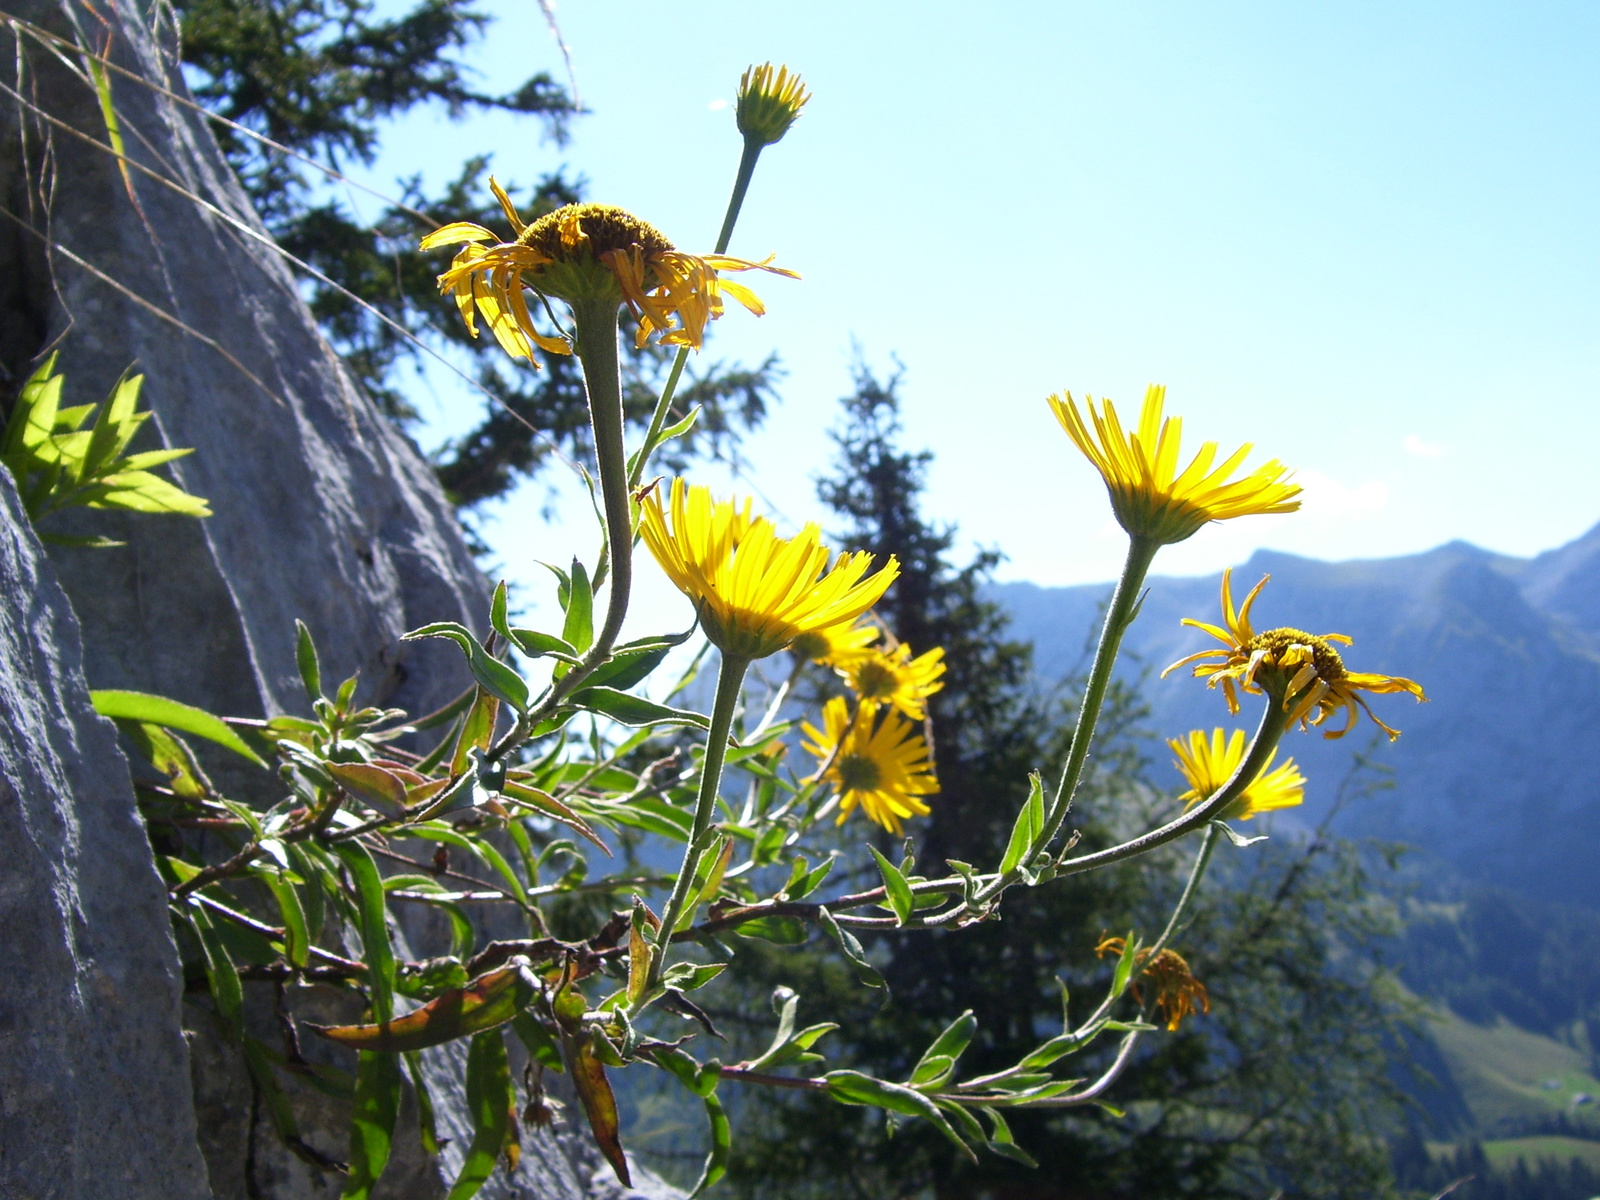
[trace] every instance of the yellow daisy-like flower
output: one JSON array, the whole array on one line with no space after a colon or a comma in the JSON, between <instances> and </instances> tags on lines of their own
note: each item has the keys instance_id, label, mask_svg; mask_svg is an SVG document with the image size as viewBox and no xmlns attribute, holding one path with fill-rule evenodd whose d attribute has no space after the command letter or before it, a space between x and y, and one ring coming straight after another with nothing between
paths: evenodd
<instances>
[{"instance_id":1,"label":"yellow daisy-like flower","mask_svg":"<svg viewBox=\"0 0 1600 1200\"><path fill-rule=\"evenodd\" d=\"M878 721L872 708L862 705L852 720L845 698L833 697L823 708L824 730L804 722L805 750L823 762L821 776L838 790L840 810L837 822L841 825L858 804L868 818L899 837L906 817L927 815L931 810L920 797L940 791L926 744L915 725L889 710Z\"/></svg>"},{"instance_id":2,"label":"yellow daisy-like flower","mask_svg":"<svg viewBox=\"0 0 1600 1200\"><path fill-rule=\"evenodd\" d=\"M741 80L736 103L736 121L741 134L764 145L775 144L785 135L810 97L799 74L791 75L786 66L775 68L770 62L747 69Z\"/></svg>"},{"instance_id":3,"label":"yellow daisy-like flower","mask_svg":"<svg viewBox=\"0 0 1600 1200\"><path fill-rule=\"evenodd\" d=\"M1290 471L1273 459L1243 478L1228 481L1254 447L1246 444L1216 467L1217 443L1208 441L1180 475L1177 471L1182 422L1178 417L1163 418L1165 387L1148 386L1137 431L1126 434L1109 399L1098 410L1092 397L1086 398L1086 407L1094 428L1092 433L1070 393L1048 397L1059 424L1104 478L1117 520L1128 533L1167 545L1185 540L1209 522L1248 515L1291 512L1299 509L1300 486L1289 481Z\"/></svg>"},{"instance_id":4,"label":"yellow daisy-like flower","mask_svg":"<svg viewBox=\"0 0 1600 1200\"><path fill-rule=\"evenodd\" d=\"M810 630L797 637L789 648L791 654L800 659L845 670L872 655L871 645L882 636L882 630L870 623L859 622L823 629Z\"/></svg>"},{"instance_id":5,"label":"yellow daisy-like flower","mask_svg":"<svg viewBox=\"0 0 1600 1200\"><path fill-rule=\"evenodd\" d=\"M889 650L878 650L840 671L865 704L884 704L892 706L912 720L921 722L926 719L925 699L945 686L940 679L945 672L943 647L937 647L915 658L911 657L911 648L903 642Z\"/></svg>"},{"instance_id":6,"label":"yellow daisy-like flower","mask_svg":"<svg viewBox=\"0 0 1600 1200\"><path fill-rule=\"evenodd\" d=\"M1234 730L1230 737L1225 729L1218 727L1208 736L1201 730L1191 731L1186 738L1167 740L1177 757L1177 765L1190 786L1180 797L1189 808L1214 796L1231 778L1245 757L1246 737L1243 730ZM1260 813L1299 805L1303 802L1305 779L1291 757L1273 770L1274 751L1256 777L1220 815L1224 819L1247 820Z\"/></svg>"},{"instance_id":7,"label":"yellow daisy-like flower","mask_svg":"<svg viewBox=\"0 0 1600 1200\"><path fill-rule=\"evenodd\" d=\"M723 255L698 256L679 251L655 228L617 207L590 203L567 205L525 225L502 187L491 177L490 185L513 228L514 240L505 243L491 230L470 222L455 222L428 234L419 245L422 250L461 244L450 268L438 277L440 292L452 294L470 333L477 337L476 315L481 315L507 354L534 362L533 346L564 355L572 352L568 339L541 334L534 325L523 288L571 302L608 301L628 306L640 322L636 341L641 347L654 333L660 345L701 346L707 322L722 316L726 294L758 316L766 311L760 299L745 286L722 278L720 272L758 269L798 279L793 271Z\"/></svg>"},{"instance_id":8,"label":"yellow daisy-like flower","mask_svg":"<svg viewBox=\"0 0 1600 1200\"><path fill-rule=\"evenodd\" d=\"M1288 627L1255 633L1249 620L1250 609L1270 577L1264 575L1236 612L1231 595L1231 570L1223 573L1221 599L1225 628L1186 618L1181 623L1203 630L1223 643L1223 647L1192 654L1167 667L1162 676L1193 662L1192 674L1214 688L1220 681L1231 713L1240 711L1236 688L1251 694L1265 694L1284 706L1291 727L1298 722L1302 728L1321 725L1331 713L1343 708L1348 714L1343 728L1324 731L1324 738L1341 738L1359 719L1358 707L1393 740L1400 734L1374 714L1359 692L1379 694L1410 693L1423 703L1427 698L1420 684L1405 678L1347 671L1333 643L1352 644L1350 637L1340 634L1314 635Z\"/></svg>"},{"instance_id":9,"label":"yellow daisy-like flower","mask_svg":"<svg viewBox=\"0 0 1600 1200\"><path fill-rule=\"evenodd\" d=\"M1162 1013L1168 1031L1177 1031L1185 1017L1198 1013L1209 1013L1209 994L1204 985L1194 977L1186 960L1172 949L1163 949L1151 959L1149 948L1135 952L1135 961L1139 978L1148 978L1156 987L1155 1005ZM1096 948L1099 956L1113 955L1120 958L1126 947L1126 938L1110 937L1102 940ZM1137 1003L1143 1004L1141 984L1135 982L1131 988Z\"/></svg>"},{"instance_id":10,"label":"yellow daisy-like flower","mask_svg":"<svg viewBox=\"0 0 1600 1200\"><path fill-rule=\"evenodd\" d=\"M769 520L751 515L751 503L714 502L709 489L674 479L670 491L670 517L657 489L641 497L640 531L646 545L672 581L695 603L706 636L725 653L755 660L784 649L802 634L849 624L873 606L900 572L894 556L877 572L867 575L873 556L866 553L841 553L829 568L830 551L820 543L820 528L810 523L793 539L780 538Z\"/></svg>"}]
</instances>

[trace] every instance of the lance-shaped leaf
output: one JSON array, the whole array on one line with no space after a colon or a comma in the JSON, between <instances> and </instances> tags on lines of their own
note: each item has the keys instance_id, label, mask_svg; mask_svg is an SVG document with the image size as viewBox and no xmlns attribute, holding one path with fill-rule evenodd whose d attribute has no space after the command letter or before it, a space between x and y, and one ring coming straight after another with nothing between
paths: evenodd
<instances>
[{"instance_id":1,"label":"lance-shaped leaf","mask_svg":"<svg viewBox=\"0 0 1600 1200\"><path fill-rule=\"evenodd\" d=\"M443 621L430 624L404 634L402 640L411 640L436 637L454 640L467 657L469 668L478 684L496 698L520 710L526 710L529 692L526 682L509 666L490 655L474 635L458 622Z\"/></svg>"},{"instance_id":2,"label":"lance-shaped leaf","mask_svg":"<svg viewBox=\"0 0 1600 1200\"><path fill-rule=\"evenodd\" d=\"M731 1128L725 1109L715 1094L708 1094L704 1098L710 1129L710 1144L701 1175L689 1195L689 1200L693 1200L721 1179L726 1173L731 1147Z\"/></svg>"},{"instance_id":3,"label":"lance-shaped leaf","mask_svg":"<svg viewBox=\"0 0 1600 1200\"><path fill-rule=\"evenodd\" d=\"M569 807L540 789L508 779L500 789L502 795L534 808L543 814L569 827L595 844L609 856L613 855L609 848L599 837L595 830Z\"/></svg>"},{"instance_id":4,"label":"lance-shaped leaf","mask_svg":"<svg viewBox=\"0 0 1600 1200\"><path fill-rule=\"evenodd\" d=\"M822 1078L833 1098L845 1104L873 1106L928 1120L971 1160L976 1162L976 1155L952 1127L944 1112L928 1097L910 1088L873 1078L856 1071L842 1070L829 1073Z\"/></svg>"},{"instance_id":5,"label":"lance-shaped leaf","mask_svg":"<svg viewBox=\"0 0 1600 1200\"><path fill-rule=\"evenodd\" d=\"M468 1200L476 1194L492 1173L507 1141L515 1101L510 1068L503 1035L499 1030L475 1034L469 1046L466 1079L467 1107L473 1123L473 1137L464 1159L461 1171L445 1200Z\"/></svg>"},{"instance_id":6,"label":"lance-shaped leaf","mask_svg":"<svg viewBox=\"0 0 1600 1200\"><path fill-rule=\"evenodd\" d=\"M884 884L889 905L894 912L900 924L904 925L915 908L915 900L910 887L901 871L892 864L874 847L869 844L869 849L877 865Z\"/></svg>"},{"instance_id":7,"label":"lance-shaped leaf","mask_svg":"<svg viewBox=\"0 0 1600 1200\"><path fill-rule=\"evenodd\" d=\"M940 1086L949 1079L954 1070L955 1063L970 1043L977 1029L977 1022L971 1010L967 1010L947 1027L924 1054L914 1069L910 1082L913 1087L927 1088Z\"/></svg>"},{"instance_id":8,"label":"lance-shaped leaf","mask_svg":"<svg viewBox=\"0 0 1600 1200\"><path fill-rule=\"evenodd\" d=\"M297 634L296 649L297 666L309 701L313 702L322 698L320 664L316 648L308 627L301 621L296 619Z\"/></svg>"},{"instance_id":9,"label":"lance-shaped leaf","mask_svg":"<svg viewBox=\"0 0 1600 1200\"><path fill-rule=\"evenodd\" d=\"M148 723L205 738L223 746L263 767L267 765L224 721L203 710L160 696L127 690L97 690L90 693L94 708L102 716Z\"/></svg>"},{"instance_id":10,"label":"lance-shaped leaf","mask_svg":"<svg viewBox=\"0 0 1600 1200\"><path fill-rule=\"evenodd\" d=\"M351 1117L349 1173L342 1196L343 1200L367 1200L388 1161L399 1110L401 1089L401 1060L397 1055L364 1051L359 1054L354 1099Z\"/></svg>"},{"instance_id":11,"label":"lance-shaped leaf","mask_svg":"<svg viewBox=\"0 0 1600 1200\"><path fill-rule=\"evenodd\" d=\"M392 1019L395 962L387 926L387 902L381 879L371 855L364 846L352 839L335 843L331 848L344 864L354 884L357 895L358 930L363 943L364 959L368 968L373 1014L380 1023Z\"/></svg>"},{"instance_id":12,"label":"lance-shaped leaf","mask_svg":"<svg viewBox=\"0 0 1600 1200\"><path fill-rule=\"evenodd\" d=\"M619 1118L615 1097L603 1066L594 1053L591 1040L579 1034L563 1033L562 1043L566 1064L597 1145L624 1187L632 1187L630 1173L619 1135Z\"/></svg>"},{"instance_id":13,"label":"lance-shaped leaf","mask_svg":"<svg viewBox=\"0 0 1600 1200\"><path fill-rule=\"evenodd\" d=\"M1032 772L1030 776L1030 794L1015 822L1008 845L1000 865L1000 874L1006 874L1021 864L1043 829L1045 815L1042 782L1039 772Z\"/></svg>"},{"instance_id":14,"label":"lance-shaped leaf","mask_svg":"<svg viewBox=\"0 0 1600 1200\"><path fill-rule=\"evenodd\" d=\"M862 945L854 935L842 927L829 909L824 907L819 910L819 919L845 955L855 967L858 979L863 985L885 991L884 1002L888 999L889 989L881 973L867 960Z\"/></svg>"},{"instance_id":15,"label":"lance-shaped leaf","mask_svg":"<svg viewBox=\"0 0 1600 1200\"><path fill-rule=\"evenodd\" d=\"M606 686L582 687L569 698L569 703L584 710L598 713L622 724L635 727L662 724L686 725L702 729L709 729L709 720L702 714L661 704Z\"/></svg>"},{"instance_id":16,"label":"lance-shaped leaf","mask_svg":"<svg viewBox=\"0 0 1600 1200\"><path fill-rule=\"evenodd\" d=\"M350 763L324 762L323 769L348 792L385 816L399 817L404 816L409 797L407 782L397 774L384 768L367 763Z\"/></svg>"},{"instance_id":17,"label":"lance-shaped leaf","mask_svg":"<svg viewBox=\"0 0 1600 1200\"><path fill-rule=\"evenodd\" d=\"M410 1013L387 1022L331 1027L311 1026L318 1034L352 1048L396 1053L415 1051L494 1028L515 1018L537 994L538 986L521 961L479 977L464 987L449 991Z\"/></svg>"}]
</instances>

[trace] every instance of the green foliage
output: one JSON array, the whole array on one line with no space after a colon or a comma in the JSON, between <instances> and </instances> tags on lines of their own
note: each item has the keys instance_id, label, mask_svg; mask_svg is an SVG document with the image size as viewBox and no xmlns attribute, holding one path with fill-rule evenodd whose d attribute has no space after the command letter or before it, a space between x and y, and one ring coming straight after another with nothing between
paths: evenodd
<instances>
[{"instance_id":1,"label":"green foliage","mask_svg":"<svg viewBox=\"0 0 1600 1200\"><path fill-rule=\"evenodd\" d=\"M193 452L185 449L125 453L131 441L152 413L136 410L144 376L123 376L103 405L60 406L65 377L55 371L57 355L52 352L25 383L14 404L0 440L0 461L12 474L27 514L36 523L70 506L203 517L211 515L205 500L191 495L150 470ZM104 538L77 538L45 531L39 534L44 541L69 544L113 545Z\"/></svg>"}]
</instances>

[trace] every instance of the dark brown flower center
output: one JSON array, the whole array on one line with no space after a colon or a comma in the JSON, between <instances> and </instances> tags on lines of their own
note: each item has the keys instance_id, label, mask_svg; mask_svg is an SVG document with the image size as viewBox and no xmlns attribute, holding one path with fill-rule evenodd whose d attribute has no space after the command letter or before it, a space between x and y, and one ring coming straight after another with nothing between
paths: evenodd
<instances>
[{"instance_id":1,"label":"dark brown flower center","mask_svg":"<svg viewBox=\"0 0 1600 1200\"><path fill-rule=\"evenodd\" d=\"M1332 686L1345 678L1346 673L1340 654L1325 638L1292 628L1280 628L1262 632L1246 643L1243 649L1248 654L1263 649L1267 651L1264 665L1281 666L1292 676L1303 665L1303 661L1288 664L1284 662L1286 653L1297 646L1309 651L1312 664L1319 678Z\"/></svg>"},{"instance_id":2,"label":"dark brown flower center","mask_svg":"<svg viewBox=\"0 0 1600 1200\"><path fill-rule=\"evenodd\" d=\"M843 754L836 765L842 791L872 791L878 789L882 781L882 773L878 764L872 758L858 754Z\"/></svg>"},{"instance_id":3,"label":"dark brown flower center","mask_svg":"<svg viewBox=\"0 0 1600 1200\"><path fill-rule=\"evenodd\" d=\"M893 695L898 683L897 675L880 661L870 660L860 666L856 674L855 685L858 692L864 699L885 699Z\"/></svg>"},{"instance_id":4,"label":"dark brown flower center","mask_svg":"<svg viewBox=\"0 0 1600 1200\"><path fill-rule=\"evenodd\" d=\"M608 252L639 245L647 256L675 248L655 227L618 207L596 203L582 203L563 207L543 216L524 229L517 241L558 262L570 261L585 255L596 258ZM574 215L585 239L575 246L570 246L562 234Z\"/></svg>"}]
</instances>

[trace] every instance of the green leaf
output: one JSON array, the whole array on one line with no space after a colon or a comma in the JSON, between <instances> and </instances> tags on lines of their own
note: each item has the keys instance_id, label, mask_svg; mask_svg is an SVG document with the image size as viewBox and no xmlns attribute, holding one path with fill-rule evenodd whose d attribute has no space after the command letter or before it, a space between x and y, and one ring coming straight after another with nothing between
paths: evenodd
<instances>
[{"instance_id":1,"label":"green leaf","mask_svg":"<svg viewBox=\"0 0 1600 1200\"><path fill-rule=\"evenodd\" d=\"M545 1067L559 1072L564 1070L563 1061L554 1037L548 1029L532 1015L524 1011L516 1015L512 1021L512 1028L522 1042L530 1057Z\"/></svg>"},{"instance_id":2,"label":"green leaf","mask_svg":"<svg viewBox=\"0 0 1600 1200\"><path fill-rule=\"evenodd\" d=\"M1030 794L1014 824L1010 839L999 869L1002 875L1007 874L1021 864L1042 831L1044 823L1044 806L1042 780L1038 772L1031 772L1030 777Z\"/></svg>"},{"instance_id":3,"label":"green leaf","mask_svg":"<svg viewBox=\"0 0 1600 1200\"><path fill-rule=\"evenodd\" d=\"M549 634L530 629L512 627L509 631L511 639L526 656L533 658L549 655L570 663L578 662L579 655L577 649L563 639Z\"/></svg>"},{"instance_id":4,"label":"green leaf","mask_svg":"<svg viewBox=\"0 0 1600 1200\"><path fill-rule=\"evenodd\" d=\"M401 1059L395 1054L363 1051L359 1053L351 1121L349 1171L342 1196L344 1200L367 1200L388 1161L400 1105L401 1089Z\"/></svg>"},{"instance_id":5,"label":"green leaf","mask_svg":"<svg viewBox=\"0 0 1600 1200\"><path fill-rule=\"evenodd\" d=\"M883 990L885 994L884 1001L887 1002L889 990L883 976L869 962L858 939L840 925L830 910L823 906L819 913L820 920L845 955L855 967L858 979L864 986Z\"/></svg>"},{"instance_id":6,"label":"green leaf","mask_svg":"<svg viewBox=\"0 0 1600 1200\"><path fill-rule=\"evenodd\" d=\"M114 508L145 513L163 513L201 517L213 515L207 501L187 493L169 481L146 471L126 470L103 476L82 490L77 501L91 508Z\"/></svg>"},{"instance_id":7,"label":"green leaf","mask_svg":"<svg viewBox=\"0 0 1600 1200\"><path fill-rule=\"evenodd\" d=\"M593 640L593 595L589 576L583 564L575 558L573 562L562 637L580 653L588 650Z\"/></svg>"},{"instance_id":8,"label":"green leaf","mask_svg":"<svg viewBox=\"0 0 1600 1200\"><path fill-rule=\"evenodd\" d=\"M404 779L386 769L369 763L349 763L323 762L323 768L342 787L352 795L385 816L398 818L405 815L409 792Z\"/></svg>"},{"instance_id":9,"label":"green leaf","mask_svg":"<svg viewBox=\"0 0 1600 1200\"><path fill-rule=\"evenodd\" d=\"M161 696L126 690L97 690L90 693L92 703L98 713L112 719L124 719L148 723L201 737L223 746L263 767L267 766L266 762L254 751L222 720L202 710Z\"/></svg>"},{"instance_id":10,"label":"green leaf","mask_svg":"<svg viewBox=\"0 0 1600 1200\"><path fill-rule=\"evenodd\" d=\"M800 945L807 941L808 935L806 927L798 918L787 916L767 916L739 923L735 931L746 938L758 938L781 945Z\"/></svg>"},{"instance_id":11,"label":"green leaf","mask_svg":"<svg viewBox=\"0 0 1600 1200\"><path fill-rule=\"evenodd\" d=\"M243 1037L242 1007L243 1003L242 984L235 965L207 912L198 905L192 905L187 908L186 914L201 946L205 964L209 990L225 1031L230 1038L237 1040Z\"/></svg>"},{"instance_id":12,"label":"green leaf","mask_svg":"<svg viewBox=\"0 0 1600 1200\"><path fill-rule=\"evenodd\" d=\"M977 1022L971 1010L967 1010L952 1022L929 1047L913 1070L912 1085L924 1085L936 1080L943 1082L953 1071L955 1064L970 1043L977 1029ZM934 1060L941 1060L942 1064L938 1069L934 1069Z\"/></svg>"},{"instance_id":13,"label":"green leaf","mask_svg":"<svg viewBox=\"0 0 1600 1200\"><path fill-rule=\"evenodd\" d=\"M273 1067L273 1053L258 1039L247 1036L243 1042L242 1050L250 1075L270 1115L279 1138L291 1147L300 1141L300 1133L291 1103L279 1085Z\"/></svg>"},{"instance_id":14,"label":"green leaf","mask_svg":"<svg viewBox=\"0 0 1600 1200\"><path fill-rule=\"evenodd\" d=\"M639 726L662 724L686 725L702 729L709 729L709 721L704 715L687 710L674 708L605 686L581 688L569 698L568 703L585 710L599 713L624 725Z\"/></svg>"},{"instance_id":15,"label":"green leaf","mask_svg":"<svg viewBox=\"0 0 1600 1200\"><path fill-rule=\"evenodd\" d=\"M293 966L302 968L308 965L310 937L304 912L295 885L277 871L261 871L256 875L272 893L278 905L285 932L285 955Z\"/></svg>"},{"instance_id":16,"label":"green leaf","mask_svg":"<svg viewBox=\"0 0 1600 1200\"><path fill-rule=\"evenodd\" d=\"M983 1110L993 1124L993 1136L987 1140L988 1148L992 1151L1019 1162L1030 1168L1036 1169L1038 1165L1035 1159L1016 1144L1008 1125L999 1111L985 1106Z\"/></svg>"},{"instance_id":17,"label":"green leaf","mask_svg":"<svg viewBox=\"0 0 1600 1200\"><path fill-rule=\"evenodd\" d=\"M1121 996L1128 984L1133 972L1138 946L1131 930L1124 940L1124 948L1115 968L1111 990L1112 996Z\"/></svg>"},{"instance_id":18,"label":"green leaf","mask_svg":"<svg viewBox=\"0 0 1600 1200\"><path fill-rule=\"evenodd\" d=\"M28 469L31 463L31 449L47 442L54 428L63 377L54 373L59 352L53 351L25 383L13 407L0 449L8 466L15 472Z\"/></svg>"},{"instance_id":19,"label":"green leaf","mask_svg":"<svg viewBox=\"0 0 1600 1200\"><path fill-rule=\"evenodd\" d=\"M602 1065L595 1056L589 1038L577 1034L563 1033L562 1044L568 1070L583 1107L597 1145L613 1168L619 1181L626 1187L632 1187L631 1178L619 1134L619 1120L615 1097Z\"/></svg>"},{"instance_id":20,"label":"green leaf","mask_svg":"<svg viewBox=\"0 0 1600 1200\"><path fill-rule=\"evenodd\" d=\"M928 1120L971 1160L976 1162L976 1155L951 1126L946 1116L931 1099L910 1088L876 1079L855 1071L841 1070L828 1073L822 1077L831 1096L842 1103L877 1107Z\"/></svg>"},{"instance_id":21,"label":"green leaf","mask_svg":"<svg viewBox=\"0 0 1600 1200\"><path fill-rule=\"evenodd\" d=\"M469 1045L466 1081L466 1101L473 1124L473 1137L464 1159L461 1171L445 1200L470 1200L493 1172L506 1142L515 1101L510 1068L502 1032L495 1030L476 1034Z\"/></svg>"},{"instance_id":22,"label":"green leaf","mask_svg":"<svg viewBox=\"0 0 1600 1200\"><path fill-rule=\"evenodd\" d=\"M693 1200L720 1180L726 1173L731 1147L731 1127L723 1105L715 1094L704 1096L704 1102L710 1127L710 1145L701 1176L689 1194L688 1200Z\"/></svg>"},{"instance_id":23,"label":"green leaf","mask_svg":"<svg viewBox=\"0 0 1600 1200\"><path fill-rule=\"evenodd\" d=\"M915 902L911 889L900 870L893 865L874 847L869 844L868 848L876 863L883 880L889 903L900 924L904 925L914 910Z\"/></svg>"},{"instance_id":24,"label":"green leaf","mask_svg":"<svg viewBox=\"0 0 1600 1200\"><path fill-rule=\"evenodd\" d=\"M434 1108L423 1070L420 1054L414 1052L402 1055L412 1083L417 1102L419 1122L419 1136L424 1152L430 1156L437 1156L441 1150Z\"/></svg>"},{"instance_id":25,"label":"green leaf","mask_svg":"<svg viewBox=\"0 0 1600 1200\"><path fill-rule=\"evenodd\" d=\"M1208 824L1220 830L1236 848L1246 848L1263 841L1268 840L1268 835L1260 835L1249 837L1235 830L1224 821L1220 819L1213 819Z\"/></svg>"},{"instance_id":26,"label":"green leaf","mask_svg":"<svg viewBox=\"0 0 1600 1200\"><path fill-rule=\"evenodd\" d=\"M402 635L402 641L438 637L455 641L467 657L469 668L478 684L498 700L509 704L521 711L526 711L529 694L527 684L513 669L489 654L475 636L458 622L444 621L430 624Z\"/></svg>"},{"instance_id":27,"label":"green leaf","mask_svg":"<svg viewBox=\"0 0 1600 1200\"><path fill-rule=\"evenodd\" d=\"M357 893L358 930L363 944L364 960L367 966L373 1012L378 1023L389 1022L393 1016L393 1000L395 962L388 933L386 898L381 879L371 855L358 841L345 840L334 843L331 848L348 870Z\"/></svg>"},{"instance_id":28,"label":"green leaf","mask_svg":"<svg viewBox=\"0 0 1600 1200\"><path fill-rule=\"evenodd\" d=\"M536 809L541 814L565 825L594 843L608 855L613 854L591 826L564 804L540 789L519 782L508 780L500 789L502 795Z\"/></svg>"},{"instance_id":29,"label":"green leaf","mask_svg":"<svg viewBox=\"0 0 1600 1200\"><path fill-rule=\"evenodd\" d=\"M121 456L142 422L135 419L138 398L143 382L143 375L125 376L116 385L96 420L83 456L80 478L92 479ZM136 466L130 462L119 465Z\"/></svg>"},{"instance_id":30,"label":"green leaf","mask_svg":"<svg viewBox=\"0 0 1600 1200\"><path fill-rule=\"evenodd\" d=\"M323 698L322 691L320 665L317 651L311 634L304 622L297 619L296 624L297 633L296 656L299 673L309 701L314 702L319 699Z\"/></svg>"},{"instance_id":31,"label":"green leaf","mask_svg":"<svg viewBox=\"0 0 1600 1200\"><path fill-rule=\"evenodd\" d=\"M661 981L664 986L682 991L694 990L706 985L726 968L727 963L695 964L683 962L675 964L663 974Z\"/></svg>"},{"instance_id":32,"label":"green leaf","mask_svg":"<svg viewBox=\"0 0 1600 1200\"><path fill-rule=\"evenodd\" d=\"M514 642L507 618L508 597L505 580L501 580L497 584L492 597L490 620L492 629L508 642Z\"/></svg>"}]
</instances>

